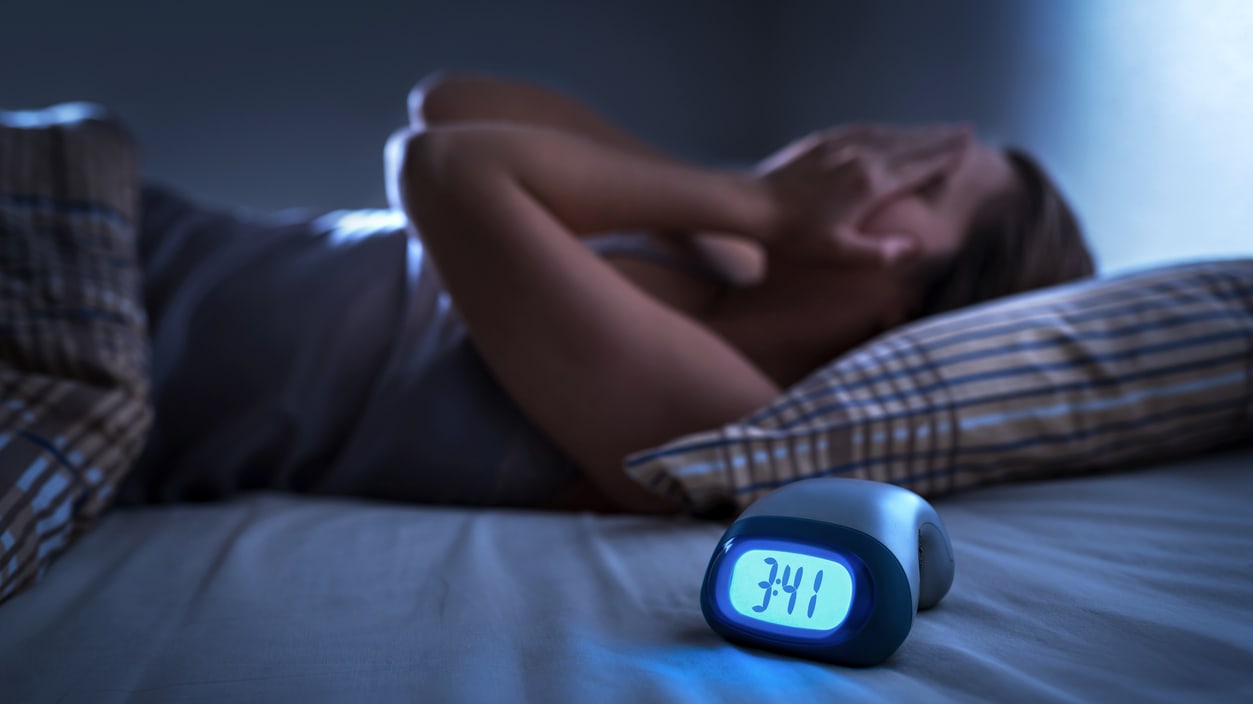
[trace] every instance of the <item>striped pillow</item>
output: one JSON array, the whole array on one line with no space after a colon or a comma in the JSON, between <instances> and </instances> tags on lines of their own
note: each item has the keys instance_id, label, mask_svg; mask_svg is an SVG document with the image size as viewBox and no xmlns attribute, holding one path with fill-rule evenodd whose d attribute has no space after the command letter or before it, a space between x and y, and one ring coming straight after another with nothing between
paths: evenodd
<instances>
[{"instance_id":1,"label":"striped pillow","mask_svg":"<svg viewBox=\"0 0 1253 704\"><path fill-rule=\"evenodd\" d=\"M27 112L0 112L0 602L39 576L54 556L110 504L113 489L137 455L148 426L146 318L141 303L134 234L138 194L137 156L130 140L95 107L78 104Z\"/></svg>"},{"instance_id":2,"label":"striped pillow","mask_svg":"<svg viewBox=\"0 0 1253 704\"><path fill-rule=\"evenodd\" d=\"M876 339L826 366L750 417L719 429L690 435L627 458L626 471L638 481L700 513L729 505L740 508L785 483L812 476L844 476L892 482L929 496L993 482L1071 474L1167 458L1253 438L1253 259L1180 265L1035 292L920 321Z\"/></svg>"}]
</instances>

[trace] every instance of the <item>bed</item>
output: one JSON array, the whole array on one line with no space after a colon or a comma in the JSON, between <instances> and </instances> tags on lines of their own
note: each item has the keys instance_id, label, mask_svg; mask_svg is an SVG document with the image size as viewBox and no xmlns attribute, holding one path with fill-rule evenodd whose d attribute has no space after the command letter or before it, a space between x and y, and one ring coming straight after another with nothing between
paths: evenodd
<instances>
[{"instance_id":1,"label":"bed","mask_svg":"<svg viewBox=\"0 0 1253 704\"><path fill-rule=\"evenodd\" d=\"M702 621L698 595L703 569L724 524L686 519L423 507L257 493L227 503L115 510L60 559L41 584L0 608L0 699L6 702L177 702L470 701L621 702L970 701L1248 701L1253 699L1253 451L1246 448L1124 473L985 488L935 501L953 539L958 569L952 591L939 607L919 616L905 645L882 667L852 670L735 647L716 636Z\"/></svg>"},{"instance_id":2,"label":"bed","mask_svg":"<svg viewBox=\"0 0 1253 704\"><path fill-rule=\"evenodd\" d=\"M118 507L115 501L147 434L162 381L148 360L177 362L159 343L162 305L140 297L141 257L135 243L139 181L136 150L117 125L92 106L68 105L0 117L0 252L0 704L56 702L725 701L1253 701L1253 260L1193 264L1077 284L920 321L842 356L745 420L685 437L627 459L625 472L703 515L738 508L792 480L831 474L898 483L933 497L954 541L958 576L947 599L918 618L904 646L881 667L853 670L744 649L718 638L700 615L699 590L707 560L726 524L711 520L446 507L255 491L214 503ZM192 211L189 223L213 222Z\"/></svg>"}]
</instances>

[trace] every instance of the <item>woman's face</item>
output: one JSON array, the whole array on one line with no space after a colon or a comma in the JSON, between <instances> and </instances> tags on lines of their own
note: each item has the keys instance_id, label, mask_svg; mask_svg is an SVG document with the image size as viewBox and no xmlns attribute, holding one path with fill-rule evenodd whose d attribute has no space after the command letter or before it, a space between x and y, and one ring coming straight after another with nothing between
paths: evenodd
<instances>
[{"instance_id":1,"label":"woman's face","mask_svg":"<svg viewBox=\"0 0 1253 704\"><path fill-rule=\"evenodd\" d=\"M979 208L993 199L1012 194L1017 189L1018 179L1004 151L969 139L962 148L961 154L954 167L917 188L893 198L871 213L863 223L862 231L869 235L906 237L914 243L916 258L933 261L952 255L960 248Z\"/></svg>"}]
</instances>

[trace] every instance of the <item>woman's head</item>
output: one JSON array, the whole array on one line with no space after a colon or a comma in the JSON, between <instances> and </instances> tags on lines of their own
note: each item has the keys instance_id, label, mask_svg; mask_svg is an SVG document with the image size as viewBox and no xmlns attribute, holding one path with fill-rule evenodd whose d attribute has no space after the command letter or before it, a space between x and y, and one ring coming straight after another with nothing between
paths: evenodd
<instances>
[{"instance_id":1,"label":"woman's head","mask_svg":"<svg viewBox=\"0 0 1253 704\"><path fill-rule=\"evenodd\" d=\"M950 261L938 263L925 273L925 290L914 318L936 314L991 299L1055 285L1091 276L1096 269L1076 217L1059 191L1036 161L1020 150L1008 149L1004 153L1018 180L1018 190L1010 200L990 200L976 215L962 245Z\"/></svg>"},{"instance_id":2,"label":"woman's head","mask_svg":"<svg viewBox=\"0 0 1253 704\"><path fill-rule=\"evenodd\" d=\"M911 319L931 315L999 297L1076 280L1094 274L1094 264L1077 221L1062 195L1034 159L1018 149L999 150L972 141L957 166L911 192L886 204L867 219L863 226L868 234L911 238L915 244L916 264L907 271L908 301L904 317Z\"/></svg>"}]
</instances>

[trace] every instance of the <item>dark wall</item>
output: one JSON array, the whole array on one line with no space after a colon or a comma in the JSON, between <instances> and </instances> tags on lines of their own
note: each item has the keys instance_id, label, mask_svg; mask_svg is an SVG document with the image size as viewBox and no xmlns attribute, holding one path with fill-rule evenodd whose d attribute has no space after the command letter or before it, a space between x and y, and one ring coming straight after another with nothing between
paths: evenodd
<instances>
[{"instance_id":1,"label":"dark wall","mask_svg":"<svg viewBox=\"0 0 1253 704\"><path fill-rule=\"evenodd\" d=\"M766 82L760 17L769 5L745 0L605 2L403 2L290 4L235 0L193 3L78 0L69 3L51 0L7 8L0 26L0 108L34 107L65 100L92 100L108 104L131 125L145 149L147 173L209 200L268 209L291 206L352 207L383 204L380 152L385 137L405 120L405 93L418 78L439 67L474 68L528 76L576 93L650 139L695 159L746 158L761 150L761 136L750 109L753 87Z\"/></svg>"},{"instance_id":2,"label":"dark wall","mask_svg":"<svg viewBox=\"0 0 1253 704\"><path fill-rule=\"evenodd\" d=\"M1014 90L1015 51L1024 4L989 0L951 0L941 3L894 0L701 0L465 2L281 3L229 0L198 4L53 0L17 6L0 26L0 66L20 67L2 74L0 106L29 107L72 99L104 102L132 125L146 151L147 173L206 199L267 209L298 205L328 207L382 205L379 148L389 131L404 122L404 94L419 77L439 67L480 69L530 77L575 93L649 139L692 159L748 161L806 130L851 119L971 120L995 131L1013 120L1013 107L1025 91Z\"/></svg>"},{"instance_id":3,"label":"dark wall","mask_svg":"<svg viewBox=\"0 0 1253 704\"><path fill-rule=\"evenodd\" d=\"M1023 145L1043 161L1077 209L1103 269L1111 271L1177 259L1253 254L1253 200L1248 194L1253 178L1253 16L1248 0L945 0L938 2L900 0L784 0L774 4L777 48L769 82L773 109L769 135L774 141L820 125L854 119L910 121L969 119L987 141Z\"/></svg>"},{"instance_id":4,"label":"dark wall","mask_svg":"<svg viewBox=\"0 0 1253 704\"><path fill-rule=\"evenodd\" d=\"M1016 80L1020 71L1018 51L1027 5L997 0L947 0L939 3L902 0L862 0L841 2L801 1L775 4L776 47L767 94L772 107L771 136L777 140L828 124L859 120L901 120L913 122L971 120L986 131L1001 132L1013 120L1014 106L1029 92Z\"/></svg>"},{"instance_id":5,"label":"dark wall","mask_svg":"<svg viewBox=\"0 0 1253 704\"><path fill-rule=\"evenodd\" d=\"M681 0L409 1L279 3L237 0L195 3L82 0L28 0L7 5L0 15L0 108L29 107L74 99L106 102L131 124L146 151L148 174L206 200L261 208L378 206L384 203L380 161L381 142L404 118L404 94L419 77L438 67L483 69L531 77L577 94L647 138L690 159L747 162L806 130L857 118L908 122L968 120L989 140L1021 144L1039 155L1074 201L1104 266L1114 269L1169 259L1253 251L1253 199L1246 195L1253 169L1253 14L1244 0Z\"/></svg>"}]
</instances>

